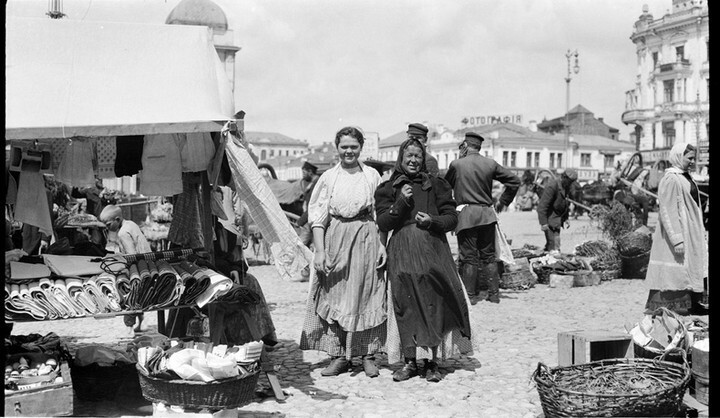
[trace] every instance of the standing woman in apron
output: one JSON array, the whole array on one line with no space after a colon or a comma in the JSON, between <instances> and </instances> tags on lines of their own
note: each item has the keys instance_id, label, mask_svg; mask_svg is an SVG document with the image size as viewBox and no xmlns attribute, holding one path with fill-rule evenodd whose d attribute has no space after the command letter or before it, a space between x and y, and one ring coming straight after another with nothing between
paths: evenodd
<instances>
[{"instance_id":1,"label":"standing woman in apron","mask_svg":"<svg viewBox=\"0 0 720 418\"><path fill-rule=\"evenodd\" d=\"M377 377L379 372L374 360L374 354L384 349L387 313L387 283L378 270L385 262L385 247L381 244L374 216L374 193L381 180L378 172L360 162L359 158L364 142L363 134L356 127L346 127L337 132L335 141L340 163L322 174L314 189L309 203L308 220L312 228L315 251L313 265L315 273L311 275L306 315L299 348L323 351L331 356L331 363L320 373L324 376L335 376L352 368L351 357L361 356L364 370L368 377Z\"/></svg>"}]
</instances>

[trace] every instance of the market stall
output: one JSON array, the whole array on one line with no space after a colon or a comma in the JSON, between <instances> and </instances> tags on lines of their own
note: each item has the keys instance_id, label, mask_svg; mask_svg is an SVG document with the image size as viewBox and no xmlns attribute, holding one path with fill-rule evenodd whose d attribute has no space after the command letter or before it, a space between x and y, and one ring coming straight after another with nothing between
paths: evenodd
<instances>
[{"instance_id":1,"label":"market stall","mask_svg":"<svg viewBox=\"0 0 720 418\"><path fill-rule=\"evenodd\" d=\"M206 27L13 18L6 20L6 144L11 150L20 175L9 216L51 234L53 229L46 214L34 209L44 194L43 174L52 174L73 185L85 184L89 178L139 174L141 193L150 196L178 196L169 235L173 251L99 258L69 259L67 255L44 256L30 264L17 259L6 273L6 321L63 319L101 315L120 315L149 311L158 311L160 332L164 323L164 310L248 301L249 289L261 292L260 288L214 268L216 249L214 242L216 219L227 218L231 187L248 205L249 212L272 247L282 277L298 274L311 260L280 208L249 155L243 133L242 112L235 116L230 86ZM223 194L220 172L224 162L227 173ZM251 337L257 340L267 334L255 327ZM225 344L242 344L225 337ZM210 337L217 343L223 342L218 335ZM264 298L255 298L253 303L264 303ZM273 327L267 314L266 325ZM247 321L259 320L251 315Z\"/></svg>"}]
</instances>

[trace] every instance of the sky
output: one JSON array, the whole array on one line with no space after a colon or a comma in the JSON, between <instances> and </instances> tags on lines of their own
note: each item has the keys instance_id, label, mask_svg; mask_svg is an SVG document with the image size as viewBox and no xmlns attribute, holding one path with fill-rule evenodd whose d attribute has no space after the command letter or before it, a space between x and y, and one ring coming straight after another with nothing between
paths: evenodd
<instances>
[{"instance_id":1,"label":"sky","mask_svg":"<svg viewBox=\"0 0 720 418\"><path fill-rule=\"evenodd\" d=\"M672 6L672 0L257 0L214 0L225 12L240 50L236 55L235 108L246 112L245 129L249 131L275 132L316 144L333 140L336 131L350 125L379 134L381 139L405 130L409 122L425 122L459 130L464 117L503 115L522 115L522 124L563 116L566 111L567 50L578 50L580 72L572 75L570 86L570 109L580 103L611 126L620 129L620 138L628 141L631 128L621 123L626 91L634 87L637 69L636 47L629 38L645 3L655 18L661 18ZM123 21L161 24L180 0L62 0L67 19L102 21ZM6 16L45 17L49 0L7 0Z\"/></svg>"}]
</instances>

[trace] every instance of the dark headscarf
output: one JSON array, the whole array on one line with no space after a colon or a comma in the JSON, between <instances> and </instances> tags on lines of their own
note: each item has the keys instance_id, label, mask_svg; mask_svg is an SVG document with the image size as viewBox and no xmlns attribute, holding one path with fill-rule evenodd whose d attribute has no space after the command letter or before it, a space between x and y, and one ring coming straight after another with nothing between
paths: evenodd
<instances>
[{"instance_id":1,"label":"dark headscarf","mask_svg":"<svg viewBox=\"0 0 720 418\"><path fill-rule=\"evenodd\" d=\"M430 177L427 171L426 164L426 154L425 147L418 139L406 139L400 146L396 162L393 173L390 178L393 187L399 187L404 183L417 183L422 184L422 188L426 190L431 186ZM420 148L423 156L419 172L416 174L410 174L405 171L402 164L404 152L408 146L416 146Z\"/></svg>"}]
</instances>

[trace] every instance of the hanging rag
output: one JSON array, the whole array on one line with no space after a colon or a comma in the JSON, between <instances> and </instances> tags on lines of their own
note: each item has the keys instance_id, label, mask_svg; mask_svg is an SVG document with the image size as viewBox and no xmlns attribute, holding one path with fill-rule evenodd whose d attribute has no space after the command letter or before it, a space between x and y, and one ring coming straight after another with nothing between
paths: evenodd
<instances>
[{"instance_id":1,"label":"hanging rag","mask_svg":"<svg viewBox=\"0 0 720 418\"><path fill-rule=\"evenodd\" d=\"M178 134L157 134L145 136L142 154L142 163L143 169L140 173L140 193L149 196L172 196L183 192L181 160L179 144L180 140Z\"/></svg>"},{"instance_id":2,"label":"hanging rag","mask_svg":"<svg viewBox=\"0 0 720 418\"><path fill-rule=\"evenodd\" d=\"M41 173L39 164L36 166L30 166L21 170L15 212L15 220L19 222L37 227L41 233L48 235L52 235L52 221L50 216L49 205L43 174Z\"/></svg>"},{"instance_id":3,"label":"hanging rag","mask_svg":"<svg viewBox=\"0 0 720 418\"><path fill-rule=\"evenodd\" d=\"M77 137L70 140L62 160L55 175L55 179L60 182L64 183L70 187L91 187L95 185L95 180L94 167L97 161L95 155L95 144L93 138Z\"/></svg>"},{"instance_id":4,"label":"hanging rag","mask_svg":"<svg viewBox=\"0 0 720 418\"><path fill-rule=\"evenodd\" d=\"M205 243L201 221L201 197L199 191L199 185L202 178L200 176L206 173L182 173L182 184L183 190L181 194L175 196L176 200L173 204L173 218L168 233L168 240L173 243L177 244L184 248L197 248L204 247Z\"/></svg>"},{"instance_id":5,"label":"hanging rag","mask_svg":"<svg viewBox=\"0 0 720 418\"><path fill-rule=\"evenodd\" d=\"M142 161L142 157L144 145L144 135L132 135L130 136L120 136L116 137L116 156L114 170L116 177L131 176L139 173L143 168Z\"/></svg>"}]
</instances>

